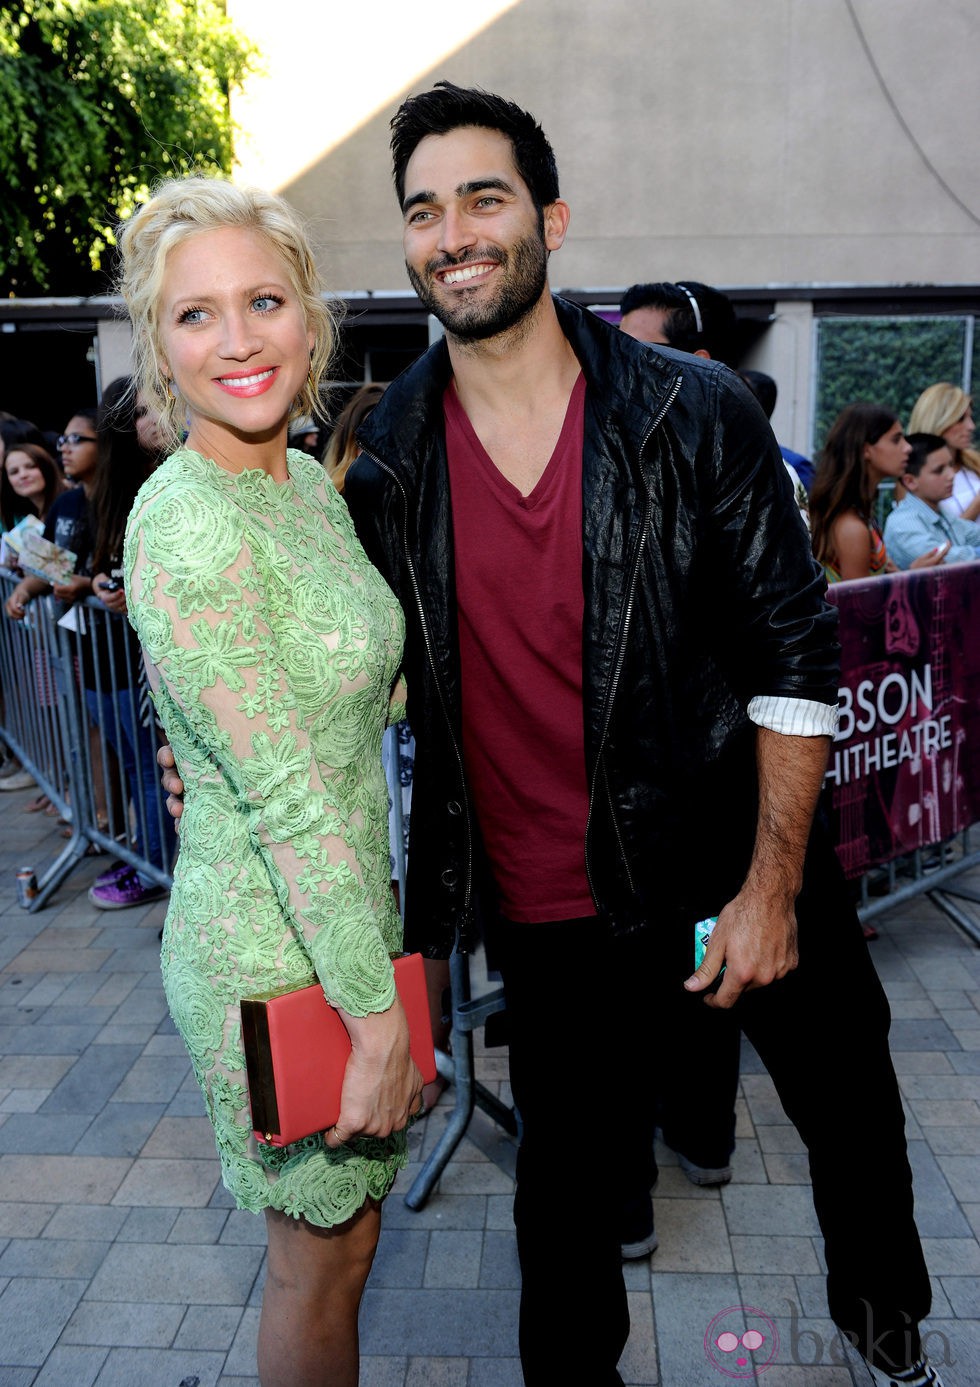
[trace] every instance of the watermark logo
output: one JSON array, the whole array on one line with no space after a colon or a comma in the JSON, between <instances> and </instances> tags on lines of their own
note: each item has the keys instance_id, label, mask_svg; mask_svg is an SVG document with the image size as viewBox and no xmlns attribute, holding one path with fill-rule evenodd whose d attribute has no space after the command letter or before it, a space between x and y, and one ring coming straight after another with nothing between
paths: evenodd
<instances>
[{"instance_id":1,"label":"watermark logo","mask_svg":"<svg viewBox=\"0 0 980 1387\"><path fill-rule=\"evenodd\" d=\"M954 1364L948 1339L941 1331L931 1330L922 1335L921 1343L913 1340L913 1319L903 1312L904 1328L892 1326L877 1333L872 1308L864 1301L865 1319L862 1331L837 1331L825 1339L801 1320L799 1306L787 1299L788 1324L785 1361L804 1367L824 1363L841 1365L849 1363L848 1349L864 1353L890 1371L903 1366L919 1354L927 1354L932 1363L947 1366ZM739 1305L729 1307L714 1316L705 1331L704 1346L706 1357L717 1370L730 1378L750 1379L773 1364L779 1352L780 1336L775 1321L768 1313L756 1307ZM899 1361L891 1361L888 1351L901 1356Z\"/></svg>"},{"instance_id":2,"label":"watermark logo","mask_svg":"<svg viewBox=\"0 0 980 1387\"><path fill-rule=\"evenodd\" d=\"M715 1316L708 1325L704 1338L705 1353L712 1365L728 1377L739 1379L750 1379L772 1364L779 1350L779 1335L775 1323L770 1316L758 1308L740 1305L727 1308Z\"/></svg>"}]
</instances>

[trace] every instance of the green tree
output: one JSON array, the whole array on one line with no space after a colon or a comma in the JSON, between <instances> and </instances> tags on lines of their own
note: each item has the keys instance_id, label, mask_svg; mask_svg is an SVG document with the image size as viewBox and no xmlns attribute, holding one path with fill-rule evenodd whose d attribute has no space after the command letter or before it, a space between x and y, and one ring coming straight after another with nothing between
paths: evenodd
<instances>
[{"instance_id":1,"label":"green tree","mask_svg":"<svg viewBox=\"0 0 980 1387\"><path fill-rule=\"evenodd\" d=\"M103 263L115 223L133 209L158 177L191 169L230 173L232 163L232 129L228 94L243 80L252 51L227 18L221 0L22 0L0 6L0 227L0 275L4 294L26 295L39 292L83 294L104 291Z\"/></svg>"}]
</instances>

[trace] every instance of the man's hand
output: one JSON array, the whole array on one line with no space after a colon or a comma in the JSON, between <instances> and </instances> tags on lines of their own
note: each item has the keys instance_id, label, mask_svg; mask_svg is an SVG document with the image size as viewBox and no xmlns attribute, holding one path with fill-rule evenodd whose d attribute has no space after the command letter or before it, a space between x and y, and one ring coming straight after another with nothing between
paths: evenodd
<instances>
[{"instance_id":1,"label":"man's hand","mask_svg":"<svg viewBox=\"0 0 980 1387\"><path fill-rule=\"evenodd\" d=\"M163 773L161 778L163 788L167 793L166 807L171 816L178 824L183 810L184 785L175 768L175 761L171 747L165 744L157 752L157 763Z\"/></svg>"},{"instance_id":2,"label":"man's hand","mask_svg":"<svg viewBox=\"0 0 980 1387\"><path fill-rule=\"evenodd\" d=\"M768 897L757 891L747 882L738 896L722 910L708 944L702 964L683 986L691 992L703 991L713 983L724 965L725 972L717 992L704 997L708 1006L726 1009L734 1005L743 991L765 986L776 979L784 977L797 966L796 918L792 899Z\"/></svg>"},{"instance_id":3,"label":"man's hand","mask_svg":"<svg viewBox=\"0 0 980 1387\"><path fill-rule=\"evenodd\" d=\"M789 974L798 964L795 900L801 888L807 841L829 751L829 738L787 735L759 726L756 745L759 791L759 807L754 852L745 881L737 896L721 910L700 968L683 983L687 991L702 992L714 982L724 964L726 971L718 991L704 999L711 1007L730 1008L746 990L762 987Z\"/></svg>"}]
</instances>

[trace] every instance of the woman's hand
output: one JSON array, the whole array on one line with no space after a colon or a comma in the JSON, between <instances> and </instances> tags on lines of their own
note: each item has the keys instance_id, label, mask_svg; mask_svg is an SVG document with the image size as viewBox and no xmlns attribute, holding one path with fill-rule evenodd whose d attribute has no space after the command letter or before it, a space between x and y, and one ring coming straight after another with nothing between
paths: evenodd
<instances>
[{"instance_id":1,"label":"woman's hand","mask_svg":"<svg viewBox=\"0 0 980 1387\"><path fill-rule=\"evenodd\" d=\"M92 591L109 611L126 614L127 606L124 590L118 581L101 572L92 579Z\"/></svg>"},{"instance_id":2,"label":"woman's hand","mask_svg":"<svg viewBox=\"0 0 980 1387\"><path fill-rule=\"evenodd\" d=\"M947 541L945 545L934 548L916 558L909 566L910 570L926 568L942 564L951 546L951 541Z\"/></svg>"},{"instance_id":3,"label":"woman's hand","mask_svg":"<svg viewBox=\"0 0 980 1387\"><path fill-rule=\"evenodd\" d=\"M49 590L47 582L35 577L28 577L19 582L12 591L6 601L5 608L7 615L15 620L23 620L26 615L26 610L31 600Z\"/></svg>"},{"instance_id":4,"label":"woman's hand","mask_svg":"<svg viewBox=\"0 0 980 1387\"><path fill-rule=\"evenodd\" d=\"M5 609L8 616L15 620L23 620L26 615L26 610L32 596L27 591L24 584L20 583L12 591L5 603Z\"/></svg>"},{"instance_id":5,"label":"woman's hand","mask_svg":"<svg viewBox=\"0 0 980 1387\"><path fill-rule=\"evenodd\" d=\"M405 1127L410 1119L421 1111L422 1077L410 1054L408 1025L401 1002L397 997L388 1011L356 1017L338 1009L351 1038L352 1052L347 1064L341 1098L341 1111L336 1123L325 1135L326 1144L334 1149L359 1136L385 1137Z\"/></svg>"},{"instance_id":6,"label":"woman's hand","mask_svg":"<svg viewBox=\"0 0 980 1387\"><path fill-rule=\"evenodd\" d=\"M82 599L90 594L92 590L92 580L88 577L76 574L62 583L54 583L53 588L54 597L62 602L71 603Z\"/></svg>"}]
</instances>

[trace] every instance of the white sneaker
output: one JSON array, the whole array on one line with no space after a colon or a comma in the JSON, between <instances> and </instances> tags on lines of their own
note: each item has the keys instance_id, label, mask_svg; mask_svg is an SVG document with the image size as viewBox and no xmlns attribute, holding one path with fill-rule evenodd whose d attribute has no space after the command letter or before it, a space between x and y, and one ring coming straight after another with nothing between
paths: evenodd
<instances>
[{"instance_id":1,"label":"white sneaker","mask_svg":"<svg viewBox=\"0 0 980 1387\"><path fill-rule=\"evenodd\" d=\"M30 772L22 768L18 768L7 775L0 777L0 791L15 791L30 788L36 786L37 782Z\"/></svg>"}]
</instances>

